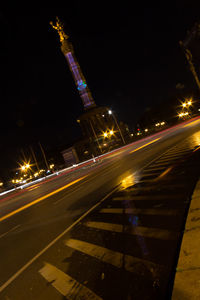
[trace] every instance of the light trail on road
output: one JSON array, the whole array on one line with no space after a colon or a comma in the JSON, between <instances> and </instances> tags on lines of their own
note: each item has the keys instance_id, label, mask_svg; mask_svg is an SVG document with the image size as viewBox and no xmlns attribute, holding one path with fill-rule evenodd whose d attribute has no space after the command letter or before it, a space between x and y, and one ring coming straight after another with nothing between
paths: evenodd
<instances>
[{"instance_id":1,"label":"light trail on road","mask_svg":"<svg viewBox=\"0 0 200 300\"><path fill-rule=\"evenodd\" d=\"M43 196L23 206L19 208L0 218L0 222L20 212L36 204L53 195L69 187L85 178L87 176L84 176L71 182L66 185Z\"/></svg>"}]
</instances>

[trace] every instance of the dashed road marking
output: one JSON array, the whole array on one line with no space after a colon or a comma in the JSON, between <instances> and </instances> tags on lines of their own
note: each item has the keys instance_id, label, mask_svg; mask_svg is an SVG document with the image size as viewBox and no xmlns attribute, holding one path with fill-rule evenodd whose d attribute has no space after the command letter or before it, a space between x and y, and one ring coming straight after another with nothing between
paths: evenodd
<instances>
[{"instance_id":1,"label":"dashed road marking","mask_svg":"<svg viewBox=\"0 0 200 300\"><path fill-rule=\"evenodd\" d=\"M172 240L177 239L177 233L164 229L162 229L147 227L132 225L125 225L109 223L101 222L95 222L89 221L85 223L84 224L84 225L91 228L103 230L120 233L127 233L133 235L143 236L145 237L158 239L165 240Z\"/></svg>"},{"instance_id":2,"label":"dashed road marking","mask_svg":"<svg viewBox=\"0 0 200 300\"><path fill-rule=\"evenodd\" d=\"M102 300L102 298L97 295L92 291L88 288L80 283L70 276L54 266L49 263L45 263L45 266L41 269L39 271L40 274L58 291L69 300Z\"/></svg>"},{"instance_id":3,"label":"dashed road marking","mask_svg":"<svg viewBox=\"0 0 200 300\"><path fill-rule=\"evenodd\" d=\"M0 239L1 238L5 236L9 233L13 231L22 225L16 225L16 226L12 228L6 232L0 235Z\"/></svg>"}]
</instances>

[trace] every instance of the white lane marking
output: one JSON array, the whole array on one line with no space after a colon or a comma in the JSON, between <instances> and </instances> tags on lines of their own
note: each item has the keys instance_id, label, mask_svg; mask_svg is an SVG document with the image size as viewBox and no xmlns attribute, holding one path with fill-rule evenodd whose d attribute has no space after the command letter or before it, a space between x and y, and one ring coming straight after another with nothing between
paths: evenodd
<instances>
[{"instance_id":1,"label":"white lane marking","mask_svg":"<svg viewBox=\"0 0 200 300\"><path fill-rule=\"evenodd\" d=\"M4 237L4 236L13 231L22 225L16 225L16 226L12 228L6 232L0 235L0 238Z\"/></svg>"},{"instance_id":2,"label":"white lane marking","mask_svg":"<svg viewBox=\"0 0 200 300\"><path fill-rule=\"evenodd\" d=\"M172 240L177 238L178 234L168 230L155 228L147 227L132 225L126 225L124 226L120 224L107 223L103 222L94 222L90 221L83 224L86 226L92 228L103 230L120 233L125 233L133 235L137 235L146 237L164 240Z\"/></svg>"},{"instance_id":3,"label":"white lane marking","mask_svg":"<svg viewBox=\"0 0 200 300\"><path fill-rule=\"evenodd\" d=\"M71 248L76 250L93 257L101 261L112 265L116 267L120 268L124 267L127 271L139 274L141 274L141 265L145 266L152 274L156 275L160 273L162 268L162 266L154 263L147 260L138 258L139 257L134 257L130 255L124 254L120 252L115 251L93 244L87 242L74 239L70 239L66 241L65 240L65 245Z\"/></svg>"},{"instance_id":4,"label":"white lane marking","mask_svg":"<svg viewBox=\"0 0 200 300\"><path fill-rule=\"evenodd\" d=\"M48 263L45 263L45 266L41 269L39 271L40 274L57 290L64 296L68 298L66 299L72 300L76 299L77 300L102 300L102 298L97 295L92 291L88 288L80 283L70 276L54 266Z\"/></svg>"},{"instance_id":5,"label":"white lane marking","mask_svg":"<svg viewBox=\"0 0 200 300\"><path fill-rule=\"evenodd\" d=\"M177 214L177 210L171 209L148 209L130 208L125 208L127 209L119 208L105 208L98 211L101 213L121 214L125 213L126 214L134 214L151 215L175 215Z\"/></svg>"},{"instance_id":6,"label":"white lane marking","mask_svg":"<svg viewBox=\"0 0 200 300\"><path fill-rule=\"evenodd\" d=\"M93 206L87 211L79 218L54 239L44 248L36 255L30 260L21 268L14 274L1 286L0 287L0 293L24 271L35 261L45 252L52 246L62 237L69 231L78 223L92 211L97 207L104 201L112 194L119 189L119 186L118 186L110 192L97 203Z\"/></svg>"}]
</instances>

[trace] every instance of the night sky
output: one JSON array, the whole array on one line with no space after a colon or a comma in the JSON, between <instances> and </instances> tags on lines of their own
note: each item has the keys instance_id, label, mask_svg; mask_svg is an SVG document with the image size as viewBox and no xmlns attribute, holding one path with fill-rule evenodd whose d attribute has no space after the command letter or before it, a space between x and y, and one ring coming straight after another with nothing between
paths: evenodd
<instances>
[{"instance_id":1,"label":"night sky","mask_svg":"<svg viewBox=\"0 0 200 300\"><path fill-rule=\"evenodd\" d=\"M0 177L6 176L10 170L16 168L20 158L21 148L28 155L28 148L31 144L36 151L39 140L48 155L72 143L82 135L76 120L83 111L82 104L66 61L60 49L59 37L48 23L54 20L58 15L65 24L66 31L74 47L75 53L97 105L105 105L113 109L119 119L133 128L139 117L148 109L165 100L167 96L175 90L176 84L181 83L187 86L195 85L182 52L178 44L179 40L184 39L187 31L200 19L199 13L200 7L199 1L172 1L155 3L147 1L142 1L140 6L134 7L135 2L129 1L70 1L66 1L67 6L57 5L50 7L30 6L26 8L18 3L4 8L0 11L0 30L1 34L0 57L1 86L0 93L1 104L0 133Z\"/></svg>"}]
</instances>

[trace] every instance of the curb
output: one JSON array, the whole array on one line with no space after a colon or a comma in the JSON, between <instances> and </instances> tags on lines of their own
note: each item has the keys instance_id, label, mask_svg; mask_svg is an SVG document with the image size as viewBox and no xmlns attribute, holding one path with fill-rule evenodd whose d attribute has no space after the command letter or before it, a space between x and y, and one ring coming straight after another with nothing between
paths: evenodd
<instances>
[{"instance_id":1,"label":"curb","mask_svg":"<svg viewBox=\"0 0 200 300\"><path fill-rule=\"evenodd\" d=\"M200 178L195 187L192 197L184 231L178 262L177 266L172 294L172 300L184 300L190 299L195 300L200 299Z\"/></svg>"}]
</instances>

